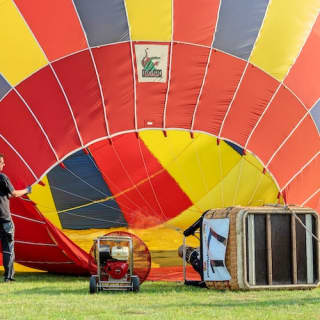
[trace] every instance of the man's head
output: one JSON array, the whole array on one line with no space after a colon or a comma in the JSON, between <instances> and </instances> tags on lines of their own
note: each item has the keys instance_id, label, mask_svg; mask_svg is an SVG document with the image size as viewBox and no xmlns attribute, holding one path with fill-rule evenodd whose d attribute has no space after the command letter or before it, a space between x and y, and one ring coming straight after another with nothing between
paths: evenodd
<instances>
[{"instance_id":1,"label":"man's head","mask_svg":"<svg viewBox=\"0 0 320 320\"><path fill-rule=\"evenodd\" d=\"M4 159L4 155L2 154L0 154L0 171L2 171L5 164Z\"/></svg>"}]
</instances>

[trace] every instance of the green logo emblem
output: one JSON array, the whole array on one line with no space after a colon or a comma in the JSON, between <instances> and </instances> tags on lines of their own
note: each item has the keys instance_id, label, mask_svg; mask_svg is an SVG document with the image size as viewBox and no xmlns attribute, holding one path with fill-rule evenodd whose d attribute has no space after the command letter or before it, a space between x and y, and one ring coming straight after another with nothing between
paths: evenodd
<instances>
[{"instance_id":1,"label":"green logo emblem","mask_svg":"<svg viewBox=\"0 0 320 320\"><path fill-rule=\"evenodd\" d=\"M145 51L145 56L142 58L141 63L143 67L142 72L142 77L147 78L161 78L162 76L162 70L160 69L156 69L156 68L159 64L161 58L156 56L152 57L149 57L148 50L150 49L146 48Z\"/></svg>"}]
</instances>

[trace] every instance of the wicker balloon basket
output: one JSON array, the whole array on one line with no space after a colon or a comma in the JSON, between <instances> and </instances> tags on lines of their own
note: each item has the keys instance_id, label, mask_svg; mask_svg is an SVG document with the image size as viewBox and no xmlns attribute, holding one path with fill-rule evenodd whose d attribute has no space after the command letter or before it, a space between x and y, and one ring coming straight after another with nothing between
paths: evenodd
<instances>
[{"instance_id":1,"label":"wicker balloon basket","mask_svg":"<svg viewBox=\"0 0 320 320\"><path fill-rule=\"evenodd\" d=\"M225 253L225 266L231 278L227 281L205 281L206 286L211 289L251 290L264 289L307 289L316 288L319 284L320 275L319 258L319 215L311 209L292 206L280 206L252 207L232 207L223 209L209 210L203 215L203 219L229 219L229 230ZM203 260L204 270L208 267Z\"/></svg>"}]
</instances>

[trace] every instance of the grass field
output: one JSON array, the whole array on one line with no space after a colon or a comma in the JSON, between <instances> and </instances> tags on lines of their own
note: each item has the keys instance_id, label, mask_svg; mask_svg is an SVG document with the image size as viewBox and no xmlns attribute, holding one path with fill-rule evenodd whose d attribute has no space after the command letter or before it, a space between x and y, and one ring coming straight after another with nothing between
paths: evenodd
<instances>
[{"instance_id":1,"label":"grass field","mask_svg":"<svg viewBox=\"0 0 320 320\"><path fill-rule=\"evenodd\" d=\"M20 273L16 275L17 281L13 283L0 283L0 319L60 319L152 319L225 319L293 319L320 320L320 289L300 291L274 291L244 292L216 291L193 287L188 287L179 282L145 282L138 293L126 292L105 292L89 295L89 277L82 277L60 276L43 273Z\"/></svg>"}]
</instances>

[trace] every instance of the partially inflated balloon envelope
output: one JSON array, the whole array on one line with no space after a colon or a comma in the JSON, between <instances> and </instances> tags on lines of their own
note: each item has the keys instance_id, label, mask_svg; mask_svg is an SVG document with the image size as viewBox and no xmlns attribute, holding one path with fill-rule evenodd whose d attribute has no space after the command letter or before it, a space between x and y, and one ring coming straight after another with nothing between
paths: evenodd
<instances>
[{"instance_id":1,"label":"partially inflated balloon envelope","mask_svg":"<svg viewBox=\"0 0 320 320\"><path fill-rule=\"evenodd\" d=\"M287 203L314 208L320 212L320 80L320 35L319 0L160 0L59 0L2 0L0 14L0 152L6 156L5 172L17 188L33 184L33 191L29 198L12 200L11 207L16 228L16 261L24 266L56 272L87 274L90 270L88 256L95 237L117 230L133 232L146 243L151 253L153 276L164 279L174 278L181 265L176 251L182 242L182 231L208 209L238 205L259 206L269 203Z\"/></svg>"}]
</instances>

